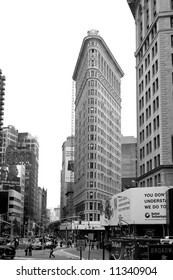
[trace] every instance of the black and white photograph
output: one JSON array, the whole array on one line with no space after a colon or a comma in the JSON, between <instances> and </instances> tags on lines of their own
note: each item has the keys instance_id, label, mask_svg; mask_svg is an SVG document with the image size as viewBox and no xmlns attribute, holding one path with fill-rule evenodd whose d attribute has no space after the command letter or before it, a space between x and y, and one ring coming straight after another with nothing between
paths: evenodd
<instances>
[{"instance_id":1,"label":"black and white photograph","mask_svg":"<svg viewBox=\"0 0 173 280\"><path fill-rule=\"evenodd\" d=\"M169 260L173 260L173 0L85 0L0 0L0 23L1 29L0 52L0 264L4 264L4 273L8 273L5 264L10 263L14 270L10 275L15 279L21 276L36 275L52 276L57 275L70 275L76 278L88 275L95 277L124 276L128 277L143 276L160 279L162 273L160 261L167 260L164 264L170 270ZM32 263L39 263L45 261L45 275L38 264L38 270L33 270ZM68 268L69 261L75 266L69 272ZM57 260L61 266L54 271Z\"/></svg>"}]
</instances>

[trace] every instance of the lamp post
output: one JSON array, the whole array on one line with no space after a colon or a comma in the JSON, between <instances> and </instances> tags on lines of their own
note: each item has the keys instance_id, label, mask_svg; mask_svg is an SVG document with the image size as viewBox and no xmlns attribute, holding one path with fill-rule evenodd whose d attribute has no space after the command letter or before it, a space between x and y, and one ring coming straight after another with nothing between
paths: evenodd
<instances>
[{"instance_id":1,"label":"lamp post","mask_svg":"<svg viewBox=\"0 0 173 280\"><path fill-rule=\"evenodd\" d=\"M10 241L12 245L13 237L13 220L11 218L11 226L10 237Z\"/></svg>"}]
</instances>

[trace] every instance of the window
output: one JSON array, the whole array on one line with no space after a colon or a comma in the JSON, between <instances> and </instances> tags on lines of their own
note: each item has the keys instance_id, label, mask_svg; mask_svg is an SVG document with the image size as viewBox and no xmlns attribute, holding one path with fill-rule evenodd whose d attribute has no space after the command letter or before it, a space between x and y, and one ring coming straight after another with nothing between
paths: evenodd
<instances>
[{"instance_id":1,"label":"window","mask_svg":"<svg viewBox=\"0 0 173 280\"><path fill-rule=\"evenodd\" d=\"M173 47L173 35L171 35L171 47Z\"/></svg>"},{"instance_id":2,"label":"window","mask_svg":"<svg viewBox=\"0 0 173 280\"><path fill-rule=\"evenodd\" d=\"M153 128L155 132L156 129L156 117L153 121Z\"/></svg>"},{"instance_id":3,"label":"window","mask_svg":"<svg viewBox=\"0 0 173 280\"><path fill-rule=\"evenodd\" d=\"M170 17L170 27L173 28L173 17Z\"/></svg>"},{"instance_id":4,"label":"window","mask_svg":"<svg viewBox=\"0 0 173 280\"><path fill-rule=\"evenodd\" d=\"M159 117L158 115L156 119L157 121L157 128L159 128Z\"/></svg>"},{"instance_id":5,"label":"window","mask_svg":"<svg viewBox=\"0 0 173 280\"><path fill-rule=\"evenodd\" d=\"M173 161L173 136L171 136L171 143L172 155L172 163Z\"/></svg>"},{"instance_id":6,"label":"window","mask_svg":"<svg viewBox=\"0 0 173 280\"><path fill-rule=\"evenodd\" d=\"M160 165L160 153L157 157L157 163L159 167Z\"/></svg>"},{"instance_id":7,"label":"window","mask_svg":"<svg viewBox=\"0 0 173 280\"><path fill-rule=\"evenodd\" d=\"M154 137L154 151L157 147L156 140L156 137Z\"/></svg>"},{"instance_id":8,"label":"window","mask_svg":"<svg viewBox=\"0 0 173 280\"><path fill-rule=\"evenodd\" d=\"M93 199L93 192L90 192L90 199Z\"/></svg>"},{"instance_id":9,"label":"window","mask_svg":"<svg viewBox=\"0 0 173 280\"><path fill-rule=\"evenodd\" d=\"M152 58L154 58L154 46L152 49Z\"/></svg>"},{"instance_id":10,"label":"window","mask_svg":"<svg viewBox=\"0 0 173 280\"><path fill-rule=\"evenodd\" d=\"M90 182L90 188L94 187L93 186L93 182L91 180Z\"/></svg>"},{"instance_id":11,"label":"window","mask_svg":"<svg viewBox=\"0 0 173 280\"><path fill-rule=\"evenodd\" d=\"M153 88L153 95L155 92L155 82L154 81L152 86Z\"/></svg>"},{"instance_id":12,"label":"window","mask_svg":"<svg viewBox=\"0 0 173 280\"><path fill-rule=\"evenodd\" d=\"M159 149L160 145L160 135L157 135L157 146Z\"/></svg>"},{"instance_id":13,"label":"window","mask_svg":"<svg viewBox=\"0 0 173 280\"><path fill-rule=\"evenodd\" d=\"M89 221L93 221L93 214L91 212L89 215Z\"/></svg>"},{"instance_id":14,"label":"window","mask_svg":"<svg viewBox=\"0 0 173 280\"><path fill-rule=\"evenodd\" d=\"M155 82L156 82L156 92L159 88L159 86L158 77Z\"/></svg>"}]
</instances>

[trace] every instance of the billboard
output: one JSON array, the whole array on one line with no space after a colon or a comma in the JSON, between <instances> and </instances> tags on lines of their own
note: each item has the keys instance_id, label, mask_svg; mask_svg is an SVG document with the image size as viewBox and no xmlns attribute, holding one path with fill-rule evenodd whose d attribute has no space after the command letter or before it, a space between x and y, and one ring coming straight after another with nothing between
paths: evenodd
<instances>
[{"instance_id":1,"label":"billboard","mask_svg":"<svg viewBox=\"0 0 173 280\"><path fill-rule=\"evenodd\" d=\"M112 198L105 201L101 201L100 204L100 222L101 226L110 226L117 225L118 223L118 200L117 196L113 196Z\"/></svg>"},{"instance_id":2,"label":"billboard","mask_svg":"<svg viewBox=\"0 0 173 280\"><path fill-rule=\"evenodd\" d=\"M5 165L0 168L0 174L1 180L3 184L3 189L8 189L13 187L16 191L21 192L21 188L22 176L24 176L24 169L23 165Z\"/></svg>"},{"instance_id":3,"label":"billboard","mask_svg":"<svg viewBox=\"0 0 173 280\"><path fill-rule=\"evenodd\" d=\"M131 222L137 224L166 224L166 192L168 189L168 187L164 186L163 187L159 186L160 187L151 187L131 189L131 193L130 197L131 203Z\"/></svg>"},{"instance_id":4,"label":"billboard","mask_svg":"<svg viewBox=\"0 0 173 280\"><path fill-rule=\"evenodd\" d=\"M166 210L167 206L166 199L166 193L169 187L163 186L157 187L132 188L117 194L111 198L109 202L109 207L104 201L102 204L102 208L100 212L100 217L101 225L106 226L110 225L127 224L166 224ZM106 214L109 213L109 215Z\"/></svg>"},{"instance_id":5,"label":"billboard","mask_svg":"<svg viewBox=\"0 0 173 280\"><path fill-rule=\"evenodd\" d=\"M0 179L3 181L7 181L8 173L9 171L8 166L4 165L3 164L0 168Z\"/></svg>"},{"instance_id":6,"label":"billboard","mask_svg":"<svg viewBox=\"0 0 173 280\"><path fill-rule=\"evenodd\" d=\"M66 147L65 150L65 181L66 183L70 182L74 182L74 148L70 147Z\"/></svg>"}]
</instances>

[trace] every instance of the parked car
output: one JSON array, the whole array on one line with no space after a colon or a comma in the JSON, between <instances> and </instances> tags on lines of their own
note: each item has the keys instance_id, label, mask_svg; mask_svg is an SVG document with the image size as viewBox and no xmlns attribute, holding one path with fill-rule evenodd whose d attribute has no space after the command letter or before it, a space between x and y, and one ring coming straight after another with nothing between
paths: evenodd
<instances>
[{"instance_id":1,"label":"parked car","mask_svg":"<svg viewBox=\"0 0 173 280\"><path fill-rule=\"evenodd\" d=\"M173 244L173 236L165 236L165 238L160 239L160 243L163 244Z\"/></svg>"},{"instance_id":2,"label":"parked car","mask_svg":"<svg viewBox=\"0 0 173 280\"><path fill-rule=\"evenodd\" d=\"M4 245L0 245L0 258L3 259L7 258L14 259L15 255L16 251L15 253L15 248L12 246Z\"/></svg>"},{"instance_id":3,"label":"parked car","mask_svg":"<svg viewBox=\"0 0 173 280\"><path fill-rule=\"evenodd\" d=\"M47 241L44 245L44 249L50 249L53 245L55 249L56 245L51 241Z\"/></svg>"},{"instance_id":4,"label":"parked car","mask_svg":"<svg viewBox=\"0 0 173 280\"><path fill-rule=\"evenodd\" d=\"M32 243L32 248L36 250L41 250L42 249L42 245L40 241L34 241L36 242Z\"/></svg>"}]
</instances>

